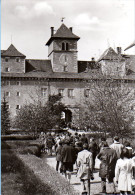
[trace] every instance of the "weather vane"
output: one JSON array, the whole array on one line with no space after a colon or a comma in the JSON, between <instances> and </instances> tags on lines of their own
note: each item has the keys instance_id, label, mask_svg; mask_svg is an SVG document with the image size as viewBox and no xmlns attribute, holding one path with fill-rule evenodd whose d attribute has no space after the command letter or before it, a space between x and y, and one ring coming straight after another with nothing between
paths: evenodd
<instances>
[{"instance_id":1,"label":"weather vane","mask_svg":"<svg viewBox=\"0 0 135 195\"><path fill-rule=\"evenodd\" d=\"M66 17L62 17L61 20L61 22L63 22L65 18Z\"/></svg>"},{"instance_id":2,"label":"weather vane","mask_svg":"<svg viewBox=\"0 0 135 195\"><path fill-rule=\"evenodd\" d=\"M11 45L12 43L12 33L11 35Z\"/></svg>"}]
</instances>

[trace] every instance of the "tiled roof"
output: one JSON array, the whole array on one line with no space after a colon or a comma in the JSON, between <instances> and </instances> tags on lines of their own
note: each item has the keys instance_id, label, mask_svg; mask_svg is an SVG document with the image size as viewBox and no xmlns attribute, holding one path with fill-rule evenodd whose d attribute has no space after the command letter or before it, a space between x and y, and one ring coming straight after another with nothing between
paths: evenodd
<instances>
[{"instance_id":1,"label":"tiled roof","mask_svg":"<svg viewBox=\"0 0 135 195\"><path fill-rule=\"evenodd\" d=\"M80 73L86 71L88 69L95 69L93 68L97 69L98 67L98 63L94 61L78 61L78 73Z\"/></svg>"},{"instance_id":2,"label":"tiled roof","mask_svg":"<svg viewBox=\"0 0 135 195\"><path fill-rule=\"evenodd\" d=\"M127 55L125 56L129 58L126 59L126 65L128 69L134 72L135 72L135 55Z\"/></svg>"},{"instance_id":3,"label":"tiled roof","mask_svg":"<svg viewBox=\"0 0 135 195\"><path fill-rule=\"evenodd\" d=\"M9 57L7 56L14 57L27 57L21 53L15 48L13 44L11 44L8 49L3 52L2 52L1 56L2 56ZM3 50L2 49L2 51L3 51Z\"/></svg>"},{"instance_id":4,"label":"tiled roof","mask_svg":"<svg viewBox=\"0 0 135 195\"><path fill-rule=\"evenodd\" d=\"M100 77L102 77L102 74L100 70L94 69L96 70L88 70L87 72L77 73L59 72L50 72L36 71L32 71L24 73L1 73L1 76L4 77L15 77L20 78L18 77L22 78L24 77L25 78L47 78L54 79L52 78L57 79L89 79L93 78L98 79Z\"/></svg>"},{"instance_id":5,"label":"tiled roof","mask_svg":"<svg viewBox=\"0 0 135 195\"><path fill-rule=\"evenodd\" d=\"M78 73L72 73L64 72L65 73L58 72L48 72L38 71L34 71L23 73L1 73L1 77L10 78L14 78L12 77L19 78L28 78L45 79L75 79L80 80L94 79L112 79L112 76L111 78L108 76L109 77L104 77L102 74L100 69L90 69L86 72ZM132 74L124 76L123 78L117 77L119 76L114 76L113 79L121 80L135 80L135 73L132 73Z\"/></svg>"},{"instance_id":6,"label":"tiled roof","mask_svg":"<svg viewBox=\"0 0 135 195\"><path fill-rule=\"evenodd\" d=\"M112 47L111 47L106 50L105 51L98 60L98 62L102 60L115 60L119 59L119 54L118 54L114 51ZM122 59L125 59L123 58L122 57L121 55L121 58Z\"/></svg>"},{"instance_id":7,"label":"tiled roof","mask_svg":"<svg viewBox=\"0 0 135 195\"><path fill-rule=\"evenodd\" d=\"M70 38L77 38L78 40L79 37L72 33L70 29L68 28L67 27L65 24L62 24L60 27L53 36L53 37L57 37Z\"/></svg>"},{"instance_id":8,"label":"tiled roof","mask_svg":"<svg viewBox=\"0 0 135 195\"><path fill-rule=\"evenodd\" d=\"M26 62L26 72L34 71L38 71L49 72L47 73L53 72L51 64L51 60L39 60L27 59Z\"/></svg>"},{"instance_id":9,"label":"tiled roof","mask_svg":"<svg viewBox=\"0 0 135 195\"><path fill-rule=\"evenodd\" d=\"M1 50L1 54L5 52L7 50Z\"/></svg>"},{"instance_id":10,"label":"tiled roof","mask_svg":"<svg viewBox=\"0 0 135 195\"><path fill-rule=\"evenodd\" d=\"M77 36L73 33L71 31L69 28L67 28L65 24L62 24L60 27L52 37L51 35L51 37L46 44L47 45L49 45L51 41L57 38L63 39L61 38L71 39L75 39L79 40L81 38Z\"/></svg>"}]
</instances>

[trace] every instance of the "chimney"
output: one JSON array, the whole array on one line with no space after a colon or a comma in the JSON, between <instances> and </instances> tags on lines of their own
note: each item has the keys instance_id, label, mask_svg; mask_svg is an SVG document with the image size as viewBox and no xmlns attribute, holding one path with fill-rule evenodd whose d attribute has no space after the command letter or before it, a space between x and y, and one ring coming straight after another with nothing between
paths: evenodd
<instances>
[{"instance_id":1,"label":"chimney","mask_svg":"<svg viewBox=\"0 0 135 195\"><path fill-rule=\"evenodd\" d=\"M68 28L71 30L72 33L72 27Z\"/></svg>"},{"instance_id":2,"label":"chimney","mask_svg":"<svg viewBox=\"0 0 135 195\"><path fill-rule=\"evenodd\" d=\"M121 54L121 49L122 51L121 47L117 47L117 53L120 54Z\"/></svg>"},{"instance_id":3,"label":"chimney","mask_svg":"<svg viewBox=\"0 0 135 195\"><path fill-rule=\"evenodd\" d=\"M93 61L95 61L95 58L93 57L90 59Z\"/></svg>"},{"instance_id":4,"label":"chimney","mask_svg":"<svg viewBox=\"0 0 135 195\"><path fill-rule=\"evenodd\" d=\"M55 35L54 34L54 27L51 27L51 36Z\"/></svg>"}]
</instances>

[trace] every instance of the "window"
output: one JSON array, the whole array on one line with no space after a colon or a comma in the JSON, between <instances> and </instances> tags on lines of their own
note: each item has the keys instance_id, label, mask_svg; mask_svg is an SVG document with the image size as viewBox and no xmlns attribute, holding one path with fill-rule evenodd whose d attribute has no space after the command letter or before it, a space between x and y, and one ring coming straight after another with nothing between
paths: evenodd
<instances>
[{"instance_id":1,"label":"window","mask_svg":"<svg viewBox=\"0 0 135 195\"><path fill-rule=\"evenodd\" d=\"M47 89L45 88L41 88L41 94L43 97L47 95Z\"/></svg>"},{"instance_id":2,"label":"window","mask_svg":"<svg viewBox=\"0 0 135 195\"><path fill-rule=\"evenodd\" d=\"M17 110L20 109L20 105L16 105L16 108Z\"/></svg>"},{"instance_id":3,"label":"window","mask_svg":"<svg viewBox=\"0 0 135 195\"><path fill-rule=\"evenodd\" d=\"M69 71L67 70L67 66L64 66L64 72L65 72Z\"/></svg>"},{"instance_id":4,"label":"window","mask_svg":"<svg viewBox=\"0 0 135 195\"><path fill-rule=\"evenodd\" d=\"M68 51L69 49L69 44L64 42L62 42L62 50L64 50Z\"/></svg>"},{"instance_id":5,"label":"window","mask_svg":"<svg viewBox=\"0 0 135 195\"><path fill-rule=\"evenodd\" d=\"M10 97L10 92L7 92L6 91L5 96Z\"/></svg>"},{"instance_id":6,"label":"window","mask_svg":"<svg viewBox=\"0 0 135 195\"><path fill-rule=\"evenodd\" d=\"M63 41L62 46L62 50L65 50L65 43Z\"/></svg>"},{"instance_id":7,"label":"window","mask_svg":"<svg viewBox=\"0 0 135 195\"><path fill-rule=\"evenodd\" d=\"M119 71L119 67L118 66L116 70Z\"/></svg>"},{"instance_id":8,"label":"window","mask_svg":"<svg viewBox=\"0 0 135 195\"><path fill-rule=\"evenodd\" d=\"M10 85L10 81L2 81L2 85Z\"/></svg>"},{"instance_id":9,"label":"window","mask_svg":"<svg viewBox=\"0 0 135 195\"><path fill-rule=\"evenodd\" d=\"M84 91L84 95L85 97L89 97L90 95L90 89L85 89Z\"/></svg>"},{"instance_id":10,"label":"window","mask_svg":"<svg viewBox=\"0 0 135 195\"><path fill-rule=\"evenodd\" d=\"M5 85L6 83L6 85L10 85L10 81L6 81Z\"/></svg>"},{"instance_id":11,"label":"window","mask_svg":"<svg viewBox=\"0 0 135 195\"><path fill-rule=\"evenodd\" d=\"M73 98L74 96L73 92L75 91L72 89L68 89L68 97Z\"/></svg>"},{"instance_id":12,"label":"window","mask_svg":"<svg viewBox=\"0 0 135 195\"><path fill-rule=\"evenodd\" d=\"M64 89L59 89L58 91L59 95L63 97L64 95Z\"/></svg>"},{"instance_id":13,"label":"window","mask_svg":"<svg viewBox=\"0 0 135 195\"><path fill-rule=\"evenodd\" d=\"M5 72L9 72L10 70L10 68L8 66L6 69L5 67Z\"/></svg>"},{"instance_id":14,"label":"window","mask_svg":"<svg viewBox=\"0 0 135 195\"><path fill-rule=\"evenodd\" d=\"M16 60L15 58L16 62L20 62L20 58L16 58Z\"/></svg>"},{"instance_id":15,"label":"window","mask_svg":"<svg viewBox=\"0 0 135 195\"><path fill-rule=\"evenodd\" d=\"M8 62L9 60L9 58L5 58L5 62Z\"/></svg>"},{"instance_id":16,"label":"window","mask_svg":"<svg viewBox=\"0 0 135 195\"><path fill-rule=\"evenodd\" d=\"M17 96L20 96L20 92L17 92Z\"/></svg>"},{"instance_id":17,"label":"window","mask_svg":"<svg viewBox=\"0 0 135 195\"><path fill-rule=\"evenodd\" d=\"M21 82L20 81L16 81L16 85L21 85Z\"/></svg>"},{"instance_id":18,"label":"window","mask_svg":"<svg viewBox=\"0 0 135 195\"><path fill-rule=\"evenodd\" d=\"M69 48L69 46L67 42L66 44L66 50L70 49Z\"/></svg>"},{"instance_id":19,"label":"window","mask_svg":"<svg viewBox=\"0 0 135 195\"><path fill-rule=\"evenodd\" d=\"M8 110L10 107L10 105L7 105Z\"/></svg>"}]
</instances>

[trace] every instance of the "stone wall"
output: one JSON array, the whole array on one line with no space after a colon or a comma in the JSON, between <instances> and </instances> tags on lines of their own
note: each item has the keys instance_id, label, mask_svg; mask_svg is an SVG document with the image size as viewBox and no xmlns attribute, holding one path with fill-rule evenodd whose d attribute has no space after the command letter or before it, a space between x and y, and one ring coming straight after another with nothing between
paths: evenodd
<instances>
[{"instance_id":1,"label":"stone wall","mask_svg":"<svg viewBox=\"0 0 135 195\"><path fill-rule=\"evenodd\" d=\"M52 43L51 43L48 50L49 54L49 59L51 59L53 71L56 72L64 72L64 67L66 64L67 68L67 72L71 72L76 73L78 72L77 61L77 41L73 40L56 40ZM62 45L63 41L64 43L68 43L69 47L68 51L63 51L62 49ZM67 55L67 62L65 65L64 60L64 56Z\"/></svg>"},{"instance_id":2,"label":"stone wall","mask_svg":"<svg viewBox=\"0 0 135 195\"><path fill-rule=\"evenodd\" d=\"M9 72L12 73L24 73L25 71L25 58L15 57L2 57L1 60L1 72L7 72L6 69L7 68L9 68ZM5 61L5 58L8 59L8 62ZM19 62L15 61L18 59L19 59Z\"/></svg>"}]
</instances>

